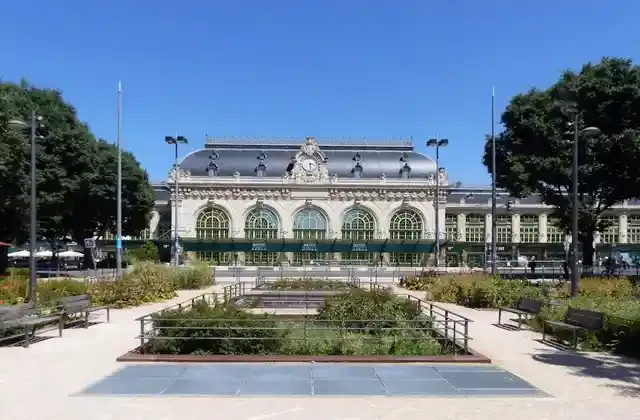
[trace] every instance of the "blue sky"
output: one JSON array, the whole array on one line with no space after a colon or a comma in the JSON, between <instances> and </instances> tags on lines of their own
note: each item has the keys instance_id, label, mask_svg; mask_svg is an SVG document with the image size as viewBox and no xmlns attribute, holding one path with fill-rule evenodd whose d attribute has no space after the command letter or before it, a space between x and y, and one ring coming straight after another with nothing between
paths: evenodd
<instances>
[{"instance_id":1,"label":"blue sky","mask_svg":"<svg viewBox=\"0 0 640 420\"><path fill-rule=\"evenodd\" d=\"M60 89L97 136L115 141L117 82L123 80L123 141L148 170L154 181L164 179L171 165L173 151L163 141L165 135L182 134L191 141L180 154L202 147L205 134L220 136L355 138L413 138L422 150L425 140L436 135L449 138L451 146L440 155L452 179L468 184L484 184L490 180L481 162L483 135L491 130L491 86L495 85L498 116L512 95L534 86L545 87L554 82L564 68L575 68L606 55L636 58L640 55L639 3L630 1L606 2L591 0L488 1L366 0L162 0L62 1L30 0L28 8L20 0L2 0L0 79L17 82L22 76L36 85Z\"/></svg>"}]
</instances>

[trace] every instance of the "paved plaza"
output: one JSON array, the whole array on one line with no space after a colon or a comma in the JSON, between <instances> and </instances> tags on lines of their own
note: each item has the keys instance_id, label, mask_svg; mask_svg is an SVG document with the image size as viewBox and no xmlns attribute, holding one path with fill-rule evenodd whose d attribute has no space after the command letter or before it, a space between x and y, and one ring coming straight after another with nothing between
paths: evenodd
<instances>
[{"instance_id":1,"label":"paved plaza","mask_svg":"<svg viewBox=\"0 0 640 420\"><path fill-rule=\"evenodd\" d=\"M540 420L545 419L640 419L640 367L637 363L614 356L586 354L557 350L538 341L539 334L528 331L510 331L494 326L497 318L495 311L462 308L454 305L444 305L474 321L470 328L474 349L490 357L494 366L480 367L482 373L495 376L501 390L515 384L515 390L534 389L528 396L496 396L486 390L470 392L473 386L488 386L485 378L480 385L470 385L472 366L462 376L447 366L417 366L410 375L424 386L443 387L447 392L426 397L414 387L404 392L392 391L406 388L409 374L405 367L392 368L376 365L363 365L347 374L350 379L342 378L352 366L298 365L285 374L314 379L313 383L325 386L322 381L335 381L333 387L353 379L355 375L376 375L369 384L379 380L377 395L360 396L346 390L350 396L337 396L328 386L321 392L298 392L298 396L280 392L273 386L269 396L263 396L267 391L239 385L232 391L210 393L204 396L193 396L201 392L185 392L196 382L216 369L218 375L233 374L242 376L245 385L265 378L282 382L283 370L269 365L202 366L116 363L115 358L138 345L135 339L139 326L133 320L137 317L169 305L165 302L131 309L113 311L110 324L102 323L83 329L65 330L63 339L53 338L34 344L28 349L18 347L0 348L0 408L4 419L80 420L95 419L232 419L236 420L289 419L363 419L492 419ZM158 381L169 375L171 383L182 383L169 392L170 386L164 386L156 392L126 391L124 384L142 380L145 376L160 375L150 379ZM175 302L199 295L202 291L181 292ZM100 385L124 378L119 387Z\"/></svg>"}]
</instances>

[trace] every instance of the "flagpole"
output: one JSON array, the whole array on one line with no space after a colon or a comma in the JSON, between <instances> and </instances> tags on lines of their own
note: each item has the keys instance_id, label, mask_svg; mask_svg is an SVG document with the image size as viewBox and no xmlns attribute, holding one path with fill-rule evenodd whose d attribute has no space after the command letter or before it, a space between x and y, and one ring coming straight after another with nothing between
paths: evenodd
<instances>
[{"instance_id":1,"label":"flagpole","mask_svg":"<svg viewBox=\"0 0 640 420\"><path fill-rule=\"evenodd\" d=\"M492 88L491 113L491 125L492 159L492 184L491 186L492 196L491 217L492 215L491 226L492 226L491 233L491 272L492 276L497 276L497 267L496 263L497 255L497 235L496 212L496 152L495 129L495 85Z\"/></svg>"},{"instance_id":2,"label":"flagpole","mask_svg":"<svg viewBox=\"0 0 640 420\"><path fill-rule=\"evenodd\" d=\"M118 85L117 128L117 223L116 246L116 278L120 280L122 272L122 174L121 151L121 139L122 117L122 86L119 80Z\"/></svg>"}]
</instances>

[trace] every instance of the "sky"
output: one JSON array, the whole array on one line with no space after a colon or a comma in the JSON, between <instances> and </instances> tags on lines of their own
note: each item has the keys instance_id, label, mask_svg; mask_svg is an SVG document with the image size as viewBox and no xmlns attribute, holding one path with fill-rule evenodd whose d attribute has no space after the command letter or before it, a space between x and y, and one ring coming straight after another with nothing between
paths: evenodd
<instances>
[{"instance_id":1,"label":"sky","mask_svg":"<svg viewBox=\"0 0 640 420\"><path fill-rule=\"evenodd\" d=\"M97 136L114 142L117 134L117 87L120 80L123 87L122 146L133 152L155 181L165 180L173 161L173 149L164 143L164 136L178 134L187 137L190 143L179 150L181 155L203 147L206 134L217 137L298 138L313 136L319 139L412 139L421 152L427 139L438 136L449 139L449 147L440 151L440 164L448 170L450 179L472 186L491 182L481 161L485 133L491 132L491 94L495 84L497 123L511 96L534 87L545 88L557 80L562 71L607 56L640 57L639 1L561 0L516 1L510 0L226 0L113 0L106 2L29 0L0 0L0 80L18 82L22 77L37 86L59 89Z\"/></svg>"}]
</instances>

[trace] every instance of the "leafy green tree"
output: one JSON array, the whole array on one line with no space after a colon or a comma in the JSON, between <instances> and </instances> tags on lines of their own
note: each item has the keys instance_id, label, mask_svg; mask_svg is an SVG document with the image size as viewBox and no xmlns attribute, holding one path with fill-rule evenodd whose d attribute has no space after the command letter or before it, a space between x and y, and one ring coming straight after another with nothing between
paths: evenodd
<instances>
[{"instance_id":1,"label":"leafy green tree","mask_svg":"<svg viewBox=\"0 0 640 420\"><path fill-rule=\"evenodd\" d=\"M107 232L116 233L117 213L117 146L104 140L99 140L97 146L96 165L94 169L94 175L89 186L77 202L76 216L72 222L73 235L76 241L81 242L84 238L92 236L97 232L101 237ZM149 217L155 205L155 197L146 172L130 152L122 151L122 212L123 220L122 227L124 236L136 236L148 226Z\"/></svg>"},{"instance_id":2,"label":"leafy green tree","mask_svg":"<svg viewBox=\"0 0 640 420\"><path fill-rule=\"evenodd\" d=\"M604 58L600 63L584 65L580 72L565 71L558 82L546 90L533 90L514 96L500 118L505 130L496 136L496 183L515 197L523 197L538 193L544 203L553 207L553 216L559 219L560 227L570 233L572 214L572 122L577 112L580 127L597 126L603 133L594 139L581 139L579 143L579 240L582 246L584 265L592 265L594 233L605 229L608 223L600 217L615 204L640 196L640 82L640 67L633 65L630 60L618 58ZM491 173L491 139L487 138L483 162Z\"/></svg>"},{"instance_id":3,"label":"leafy green tree","mask_svg":"<svg viewBox=\"0 0 640 420\"><path fill-rule=\"evenodd\" d=\"M141 262L143 261L156 262L160 262L160 257L158 248L156 244L152 241L148 241L141 247L128 250L128 255L132 260Z\"/></svg>"}]
</instances>

